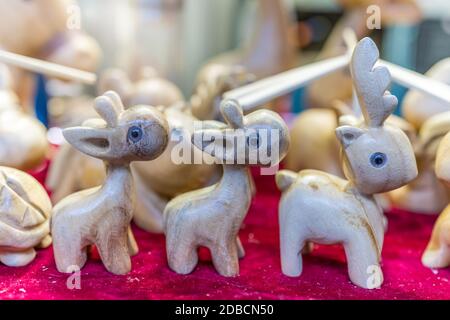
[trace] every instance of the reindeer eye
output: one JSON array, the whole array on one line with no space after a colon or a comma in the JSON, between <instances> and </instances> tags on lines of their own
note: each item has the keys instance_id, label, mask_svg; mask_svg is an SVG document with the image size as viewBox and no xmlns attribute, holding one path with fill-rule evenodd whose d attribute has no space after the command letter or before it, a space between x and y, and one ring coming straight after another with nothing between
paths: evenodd
<instances>
[{"instance_id":1,"label":"reindeer eye","mask_svg":"<svg viewBox=\"0 0 450 320\"><path fill-rule=\"evenodd\" d=\"M247 145L250 147L254 147L259 148L260 144L260 138L258 133L256 133L249 135L247 138Z\"/></svg>"},{"instance_id":2,"label":"reindeer eye","mask_svg":"<svg viewBox=\"0 0 450 320\"><path fill-rule=\"evenodd\" d=\"M385 165L387 161L387 157L386 154L379 152L375 152L377 153L373 153L370 157L370 162L372 166L376 168L380 168L384 166Z\"/></svg>"},{"instance_id":3,"label":"reindeer eye","mask_svg":"<svg viewBox=\"0 0 450 320\"><path fill-rule=\"evenodd\" d=\"M140 127L136 126L133 126L129 128L128 133L128 140L134 143L135 143L141 140L143 135L142 129Z\"/></svg>"}]
</instances>

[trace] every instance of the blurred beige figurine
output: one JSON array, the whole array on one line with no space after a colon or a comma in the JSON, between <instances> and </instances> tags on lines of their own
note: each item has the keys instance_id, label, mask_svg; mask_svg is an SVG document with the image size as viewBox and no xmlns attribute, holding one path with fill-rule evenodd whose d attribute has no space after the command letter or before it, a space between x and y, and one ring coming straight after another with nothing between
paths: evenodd
<instances>
[{"instance_id":1,"label":"blurred beige figurine","mask_svg":"<svg viewBox=\"0 0 450 320\"><path fill-rule=\"evenodd\" d=\"M95 100L95 108L104 121L94 119L86 121L82 127L75 127L64 130L64 136L75 148L89 155L104 160L107 168L107 178L102 186L75 193L62 200L54 207L51 228L54 244L54 253L57 267L60 272L70 272L73 266L83 267L87 259L88 246L96 245L103 263L108 271L115 274L127 274L131 269L130 255L136 254L138 249L130 228L133 211L135 194L134 183L129 162L153 160L162 154L168 144L168 124L163 114L150 106L135 106L125 110L120 98L115 92L108 92Z\"/></svg>"},{"instance_id":2,"label":"blurred beige figurine","mask_svg":"<svg viewBox=\"0 0 450 320\"><path fill-rule=\"evenodd\" d=\"M168 262L171 269L180 274L190 274L196 266L198 261L197 249L200 245L210 248L214 265L219 274L229 277L239 275L239 264L238 257L244 257L244 251L238 236L238 232L250 206L252 195L250 174L247 167L250 163L264 166L277 164L284 156L289 146L289 136L287 127L283 120L276 113L266 110L259 110L244 116L241 107L232 101L225 101L222 105L221 110L227 125L217 122L205 122L203 128L194 132L192 139L195 146L204 152L216 158L223 167L223 175L220 181L215 185L183 194L171 200L167 205L164 212L164 228L166 236L166 246ZM260 156L252 157L260 153L266 154L269 160L265 164Z\"/></svg>"},{"instance_id":3,"label":"blurred beige figurine","mask_svg":"<svg viewBox=\"0 0 450 320\"><path fill-rule=\"evenodd\" d=\"M81 18L76 1L68 0L43 0L35 1L13 0L0 0L0 47L5 50L30 57L38 58L59 64L87 71L95 71L101 55L100 49L96 41L80 29ZM34 91L34 76L27 71L14 68L14 90L18 95L23 106L28 106Z\"/></svg>"},{"instance_id":4,"label":"blurred beige figurine","mask_svg":"<svg viewBox=\"0 0 450 320\"><path fill-rule=\"evenodd\" d=\"M0 165L17 168L23 170L30 170L42 164L47 154L49 145L48 145L46 128L35 118L25 113L19 103L17 96L12 90L11 78L8 68L0 63Z\"/></svg>"},{"instance_id":5,"label":"blurred beige figurine","mask_svg":"<svg viewBox=\"0 0 450 320\"><path fill-rule=\"evenodd\" d=\"M415 180L406 186L394 191L389 194L390 200L393 206L412 212L431 214L435 214L441 212L447 205L450 200L449 190L442 182L438 180L435 174L435 157L440 140L450 131L450 109L449 105L431 96L416 90L410 90L405 97L402 107L402 111L405 118L417 130L418 135L414 144L419 170L419 175ZM440 61L433 66L425 75L430 78L450 85L450 57Z\"/></svg>"},{"instance_id":6,"label":"blurred beige figurine","mask_svg":"<svg viewBox=\"0 0 450 320\"><path fill-rule=\"evenodd\" d=\"M404 132L397 128L384 125L385 120L393 111L397 104L397 98L385 92L391 80L389 72L385 67L373 68L380 55L375 44L370 38L363 38L356 47L351 62L351 71L360 105L362 109L365 123L359 126L347 125L336 128L336 134L343 150L344 173L348 180L316 170L307 170L297 173L290 171L280 171L276 178L278 187L283 193L279 210L281 255L282 269L284 274L293 277L301 276L302 270L301 250L309 241L326 244L343 243L346 252L350 281L363 288L373 288L381 286L383 279L380 263L384 237L383 212L373 195L395 189L413 180L418 174L412 146Z\"/></svg>"},{"instance_id":7,"label":"blurred beige figurine","mask_svg":"<svg viewBox=\"0 0 450 320\"><path fill-rule=\"evenodd\" d=\"M422 257L422 262L426 267L433 268L444 268L450 266L450 206L447 206L438 218L436 222L428 245ZM440 142L436 157L436 166L435 168L437 177L447 184L450 184L450 132Z\"/></svg>"},{"instance_id":8,"label":"blurred beige figurine","mask_svg":"<svg viewBox=\"0 0 450 320\"><path fill-rule=\"evenodd\" d=\"M23 266L28 264L35 258L36 254L35 248L43 248L47 247L51 244L50 229L49 223L52 206L46 191L39 182L29 175L21 171L12 168L4 167L0 167L0 196L1 200L0 211L1 218L0 229L0 262L8 266L15 267Z\"/></svg>"}]
</instances>

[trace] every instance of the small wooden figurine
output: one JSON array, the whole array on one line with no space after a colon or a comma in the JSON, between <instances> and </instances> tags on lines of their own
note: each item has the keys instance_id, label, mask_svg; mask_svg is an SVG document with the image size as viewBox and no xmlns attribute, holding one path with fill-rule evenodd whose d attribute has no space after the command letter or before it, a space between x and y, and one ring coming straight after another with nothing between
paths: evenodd
<instances>
[{"instance_id":1,"label":"small wooden figurine","mask_svg":"<svg viewBox=\"0 0 450 320\"><path fill-rule=\"evenodd\" d=\"M435 115L429 118L422 124L419 132L413 142L419 173L417 178L407 185L393 191L388 194L390 203L393 207L412 212L424 214L438 214L446 207L450 200L450 190L437 178L434 170L437 150L440 142L443 138L450 130L450 112L443 112Z\"/></svg>"},{"instance_id":2,"label":"small wooden figurine","mask_svg":"<svg viewBox=\"0 0 450 320\"><path fill-rule=\"evenodd\" d=\"M294 277L301 275L302 271L301 250L310 241L325 244L343 243L347 257L349 277L354 284L364 288L373 288L381 285L382 281L380 262L384 236L383 213L373 195L395 189L409 182L417 176L417 169L412 146L404 132L397 128L384 125L385 120L393 111L397 104L397 99L386 91L391 79L389 72L385 67L373 68L379 57L379 53L374 42L367 37L359 42L354 51L351 63L351 71L354 83L365 121L361 126L344 125L335 130L343 150L344 173L348 180L316 170L306 170L299 173L288 171L280 171L276 176L277 185L283 193L279 211L282 272L286 275ZM380 272L374 277L379 281L370 282L373 272Z\"/></svg>"},{"instance_id":3,"label":"small wooden figurine","mask_svg":"<svg viewBox=\"0 0 450 320\"><path fill-rule=\"evenodd\" d=\"M168 124L163 115L153 107L145 106L135 106L125 110L119 96L114 92L108 92L95 100L95 108L104 121L96 119L86 121L84 126L65 129L63 133L68 142L82 152L105 161L107 172L106 180L102 186L75 193L62 200L54 207L52 221L52 233L54 241L54 253L57 267L60 272L70 272L72 266L83 267L87 259L87 250L89 246L96 245L103 263L107 270L115 274L127 274L131 269L130 255L135 254L137 249L130 227L133 211L135 193L133 179L129 162L151 160L157 158L166 148L168 141Z\"/></svg>"},{"instance_id":4,"label":"small wooden figurine","mask_svg":"<svg viewBox=\"0 0 450 320\"><path fill-rule=\"evenodd\" d=\"M199 246L204 246L210 249L215 268L221 275L229 277L239 275L239 265L238 258L243 256L244 252L238 236L239 229L248 211L252 196L250 175L247 167L251 161L249 154L263 152L269 156L271 164L275 165L283 158L289 146L289 138L288 129L282 118L272 111L264 110L259 110L244 116L241 108L234 100L225 100L220 107L227 125L217 122L205 122L205 129L195 131L192 139L195 146L204 152L216 158L223 166L223 175L220 182L209 187L189 192L174 198L167 205L164 211L164 228L166 236L166 246L168 262L171 269L180 274L190 274L196 266L198 261L197 250ZM255 157L255 164L264 165L259 157ZM212 141L207 141L206 135L211 135L216 138ZM277 133L272 136L272 131Z\"/></svg>"},{"instance_id":5,"label":"small wooden figurine","mask_svg":"<svg viewBox=\"0 0 450 320\"><path fill-rule=\"evenodd\" d=\"M1 219L0 228L0 262L8 266L15 267L23 266L28 264L35 258L36 254L35 248L43 248L47 247L51 244L50 229L49 223L52 206L46 191L39 182L29 175L21 171L12 168L4 167L0 167L0 215Z\"/></svg>"},{"instance_id":6,"label":"small wooden figurine","mask_svg":"<svg viewBox=\"0 0 450 320\"><path fill-rule=\"evenodd\" d=\"M49 146L47 139L47 135L46 128L35 118L25 113L20 105L16 94L12 91L12 87L9 70L6 66L0 64L0 165L17 168L23 170L30 170L42 164L47 154Z\"/></svg>"},{"instance_id":7,"label":"small wooden figurine","mask_svg":"<svg viewBox=\"0 0 450 320\"><path fill-rule=\"evenodd\" d=\"M450 206L447 206L437 219L430 240L422 257L422 262L426 267L433 268L444 268L450 266ZM436 157L436 164L435 168L437 177L449 186L450 182L450 163L449 159L450 153L450 133L447 133L440 143L438 149Z\"/></svg>"}]
</instances>

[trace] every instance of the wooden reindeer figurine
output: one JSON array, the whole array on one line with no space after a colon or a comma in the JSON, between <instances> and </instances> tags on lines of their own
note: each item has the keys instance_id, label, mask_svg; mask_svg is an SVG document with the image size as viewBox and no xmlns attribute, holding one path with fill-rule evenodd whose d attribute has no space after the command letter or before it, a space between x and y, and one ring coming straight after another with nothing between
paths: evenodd
<instances>
[{"instance_id":1,"label":"wooden reindeer figurine","mask_svg":"<svg viewBox=\"0 0 450 320\"><path fill-rule=\"evenodd\" d=\"M383 67L373 68L379 56L375 43L370 38L363 38L356 47L351 62L351 72L365 121L361 126L341 126L336 129L336 134L341 144L343 151L344 173L348 180L323 172L314 170L306 170L296 173L289 171L280 171L276 177L277 185L283 193L279 209L281 256L282 270L285 275L295 277L302 274L301 250L310 241L325 244L343 243L348 263L348 270L351 281L360 287L369 288L380 286L383 278L379 266L384 237L383 213L373 195L395 189L409 182L417 176L417 169L413 149L406 135L400 129L384 125L384 121L393 111L397 104L397 98L385 92L391 80L387 69Z\"/></svg>"},{"instance_id":2,"label":"wooden reindeer figurine","mask_svg":"<svg viewBox=\"0 0 450 320\"><path fill-rule=\"evenodd\" d=\"M422 257L422 264L430 268L444 268L450 266L450 206L447 206L438 218L433 229L432 235L427 247ZM450 183L450 161L448 160L450 155L450 133L448 133L441 141L437 151L435 169L437 177L449 186Z\"/></svg>"},{"instance_id":3,"label":"wooden reindeer figurine","mask_svg":"<svg viewBox=\"0 0 450 320\"><path fill-rule=\"evenodd\" d=\"M225 100L221 106L221 111L228 127L218 122L204 122L206 129L202 130L196 130L193 135L193 142L196 147L216 158L223 166L223 175L220 181L215 185L183 194L173 199L167 205L164 212L164 227L166 235L166 245L169 267L179 274L187 274L192 272L198 261L197 250L199 246L205 246L211 250L213 263L217 271L224 276L236 276L239 272L238 257L243 257L244 252L238 236L239 229L248 211L252 197L251 182L247 166L252 163L251 155L261 154L265 151L269 155L266 162L260 157L254 157L254 164L263 165L275 165L285 156L290 142L288 129L285 123L276 113L266 110L259 110L244 116L241 107L232 100ZM210 145L207 141L206 135L217 137Z\"/></svg>"},{"instance_id":4,"label":"wooden reindeer figurine","mask_svg":"<svg viewBox=\"0 0 450 320\"><path fill-rule=\"evenodd\" d=\"M83 267L87 258L87 248L91 245L96 245L102 260L107 270L115 274L127 274L131 269L130 254L136 253L137 248L129 226L132 216L135 193L133 180L130 167L130 162L156 159L165 149L168 142L168 124L163 115L153 107L137 106L124 110L121 100L115 92L110 91L95 100L95 109L105 121L89 120L85 122L85 126L65 129L63 133L68 142L81 151L91 156L104 160L107 167L107 176L103 186L75 193L61 200L54 208L52 220L52 233L54 240L54 253L57 267L60 272L70 272L73 266Z\"/></svg>"}]
</instances>

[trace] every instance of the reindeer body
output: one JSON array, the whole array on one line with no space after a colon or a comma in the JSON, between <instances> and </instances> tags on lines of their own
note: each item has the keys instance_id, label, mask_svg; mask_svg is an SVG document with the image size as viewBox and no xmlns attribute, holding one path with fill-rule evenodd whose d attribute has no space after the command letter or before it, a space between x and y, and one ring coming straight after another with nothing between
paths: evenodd
<instances>
[{"instance_id":1,"label":"reindeer body","mask_svg":"<svg viewBox=\"0 0 450 320\"><path fill-rule=\"evenodd\" d=\"M131 172L129 167L113 167L108 167L107 177L103 186L89 189L70 195L53 208L55 213L52 219L52 224L66 227L54 228L53 237L57 239L54 247L58 270L62 272L70 272L70 267L76 265L80 268L84 266L87 258L87 250L89 245L96 245L105 267L112 273L121 274L129 272L131 268L130 253L135 253L136 247L128 247L127 230L132 218L132 214L134 199L134 185ZM111 255L110 246L114 246L115 255ZM82 228L87 224L88 228ZM78 241L72 241L75 237Z\"/></svg>"},{"instance_id":2,"label":"reindeer body","mask_svg":"<svg viewBox=\"0 0 450 320\"><path fill-rule=\"evenodd\" d=\"M245 166L239 167L223 165L223 176L220 182L213 186L187 193L173 199L167 206L165 210L165 230L171 230L167 235L167 251L170 267L178 273L187 274L192 272L198 261L196 250L201 246L208 247L212 253L213 261L215 267L219 273L225 276L236 276L239 272L239 267L236 256L243 257L244 253L238 237L239 229L248 211L252 196L250 179L248 170ZM175 246L179 239L183 239L183 245ZM186 225L185 221L190 221Z\"/></svg>"},{"instance_id":3,"label":"reindeer body","mask_svg":"<svg viewBox=\"0 0 450 320\"><path fill-rule=\"evenodd\" d=\"M384 232L383 213L373 196L361 194L349 181L330 174L314 170L305 170L296 175L292 175L292 183L283 194L280 206L280 237L283 273L290 276L299 276L302 272L302 266L300 253L308 241L323 244L333 244L340 243L344 245L349 265L351 281L361 286L366 286L367 270L370 266L379 266L381 250L383 244ZM361 264L365 268L359 268Z\"/></svg>"}]
</instances>

